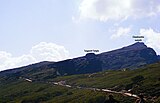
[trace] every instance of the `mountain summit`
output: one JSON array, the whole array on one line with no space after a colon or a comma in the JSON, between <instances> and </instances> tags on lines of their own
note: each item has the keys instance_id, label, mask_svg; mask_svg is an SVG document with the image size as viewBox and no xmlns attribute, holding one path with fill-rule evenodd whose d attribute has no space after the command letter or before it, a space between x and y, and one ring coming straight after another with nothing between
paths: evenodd
<instances>
[{"instance_id":1,"label":"mountain summit","mask_svg":"<svg viewBox=\"0 0 160 103\"><path fill-rule=\"evenodd\" d=\"M151 48L147 47L144 43L140 42L137 42L137 43L130 45L126 47L108 52L103 53L98 55L100 60L102 61L102 65L103 65L102 69L104 70L109 69L120 69L125 68L134 69L145 65L150 64L157 62L158 62L158 56L157 56L155 51Z\"/></svg>"},{"instance_id":2,"label":"mountain summit","mask_svg":"<svg viewBox=\"0 0 160 103\"><path fill-rule=\"evenodd\" d=\"M129 50L130 49L131 50L144 49L148 47L142 42L137 42L133 44L123 48L124 49L128 49Z\"/></svg>"}]
</instances>

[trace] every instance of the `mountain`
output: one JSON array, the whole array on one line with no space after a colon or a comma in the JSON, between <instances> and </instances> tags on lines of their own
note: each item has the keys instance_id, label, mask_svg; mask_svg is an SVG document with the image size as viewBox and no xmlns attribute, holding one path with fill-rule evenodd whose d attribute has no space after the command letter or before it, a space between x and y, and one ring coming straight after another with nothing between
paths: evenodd
<instances>
[{"instance_id":1,"label":"mountain","mask_svg":"<svg viewBox=\"0 0 160 103\"><path fill-rule=\"evenodd\" d=\"M57 68L57 69L61 75L65 75L78 74L92 73L105 70L112 69L110 70L125 69L123 68L129 69L133 69L137 68L150 64L158 62L158 57L153 49L148 47L143 43L139 42L136 43L116 50L106 52L96 55L93 53L89 53L82 57L72 59L59 62L56 63L52 65L49 65L53 68Z\"/></svg>"},{"instance_id":2,"label":"mountain","mask_svg":"<svg viewBox=\"0 0 160 103\"><path fill-rule=\"evenodd\" d=\"M68 60L58 62L52 65L51 66L50 64L51 68L56 68L59 72L62 75L66 75L79 74L92 73L102 71L101 62L94 53L89 53L87 54L86 55L86 56L76 58Z\"/></svg>"},{"instance_id":3,"label":"mountain","mask_svg":"<svg viewBox=\"0 0 160 103\"><path fill-rule=\"evenodd\" d=\"M160 55L158 55L158 59L160 62Z\"/></svg>"},{"instance_id":4,"label":"mountain","mask_svg":"<svg viewBox=\"0 0 160 103\"><path fill-rule=\"evenodd\" d=\"M99 54L89 53L84 56L66 60L57 62L50 62L46 61L22 67L3 71L0 72L0 103L39 103L43 102L48 103L83 103L103 103L106 97L106 95L110 95L110 93L105 93L101 91L93 91L94 88L107 88L111 90L120 92L121 93L130 91L137 95L143 93L149 102L150 103L159 103L160 99L160 79L159 77L160 73L159 71L160 63L158 63L160 56L157 56L155 51L151 48L147 47L144 43L137 42L137 43L115 50ZM123 103L133 103L136 99L132 97L127 97L121 94L113 93L114 97L119 100ZM60 83L65 81L68 85L67 86L71 85L73 87L65 87L57 85L54 85L54 83ZM81 87L87 88L83 90Z\"/></svg>"},{"instance_id":5,"label":"mountain","mask_svg":"<svg viewBox=\"0 0 160 103\"><path fill-rule=\"evenodd\" d=\"M98 55L100 60L101 62L102 60L102 66L103 64L102 68L103 70L110 69L120 69L125 68L134 69L145 65L154 63L158 62L158 56L157 56L155 51L151 48L147 47L144 43L140 42L138 42L136 43L126 47L108 52L103 53Z\"/></svg>"},{"instance_id":6,"label":"mountain","mask_svg":"<svg viewBox=\"0 0 160 103\"><path fill-rule=\"evenodd\" d=\"M3 80L5 80L9 77L16 78L22 77L20 76L33 78L37 80L38 79L44 79L51 78L59 76L67 75L80 74L93 73L101 71L111 69L109 70L126 69L133 69L144 66L150 64L155 63L159 61L155 51L151 48L147 47L144 43L138 42L137 43L112 51L106 52L99 54L89 53L82 57L75 58L57 62L42 62L23 67L9 70L4 71L0 72L0 77L6 78Z\"/></svg>"},{"instance_id":7,"label":"mountain","mask_svg":"<svg viewBox=\"0 0 160 103\"><path fill-rule=\"evenodd\" d=\"M50 68L49 66L50 64L54 64L54 62L51 62L45 61L43 62L42 62L26 66L18 68L8 70L2 71L0 73L0 84L5 84L16 80L22 77L25 78L30 78L38 80L36 81L49 78L53 78L57 76L56 75L55 73L56 73L54 68Z\"/></svg>"}]
</instances>

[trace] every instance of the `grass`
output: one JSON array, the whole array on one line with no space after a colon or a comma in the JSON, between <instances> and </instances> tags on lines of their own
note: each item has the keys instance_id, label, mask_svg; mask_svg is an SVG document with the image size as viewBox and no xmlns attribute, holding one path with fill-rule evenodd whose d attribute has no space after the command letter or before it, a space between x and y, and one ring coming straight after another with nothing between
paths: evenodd
<instances>
[{"instance_id":1,"label":"grass","mask_svg":"<svg viewBox=\"0 0 160 103\"><path fill-rule=\"evenodd\" d=\"M99 88L109 88L113 90L119 91L123 90L132 89L133 93L139 95L137 94L143 93L146 98L147 98L148 102L148 103L152 103L154 99L155 103L159 103L160 99L160 76L159 78L160 72L160 63L156 63L139 69L133 70L128 70L124 71L120 70L115 70L117 71L111 70L90 74L73 75L69 76L63 76L55 78L49 78L45 80L48 81L58 81L65 80L68 84L78 86L94 87ZM56 86L52 84L50 84L39 82L33 82L31 83L23 80L23 79L17 78L19 79L12 80L12 82L8 82L4 83L0 82L0 103L103 103L104 100L108 97L109 93L100 92L96 92L91 90L80 89L74 88L68 88L60 86ZM132 103L136 100L133 98L124 96L120 94L111 94L118 100L122 102L120 103ZM139 76L141 76L144 78L139 78ZM46 73L45 76L47 76ZM153 99L152 101L150 100Z\"/></svg>"},{"instance_id":2,"label":"grass","mask_svg":"<svg viewBox=\"0 0 160 103\"><path fill-rule=\"evenodd\" d=\"M77 89L73 88L70 89L65 87L59 86L55 86L50 84L32 83L22 81L18 81L16 82L9 85L11 86L5 86L1 87L0 92L0 103L42 103L40 102L45 103L100 103L104 101L105 99L109 94L99 92L95 92L90 90ZM115 98L122 101L126 99L126 100L128 99L132 101L134 101L134 99L133 98L123 97L123 96L118 94L114 94ZM128 103L133 103L131 102L125 102Z\"/></svg>"}]
</instances>

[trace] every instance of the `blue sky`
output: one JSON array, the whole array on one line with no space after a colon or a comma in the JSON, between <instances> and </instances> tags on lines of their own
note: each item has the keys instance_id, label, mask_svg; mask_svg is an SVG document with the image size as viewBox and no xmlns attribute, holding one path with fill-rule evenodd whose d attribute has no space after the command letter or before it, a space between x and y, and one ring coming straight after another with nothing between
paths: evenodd
<instances>
[{"instance_id":1,"label":"blue sky","mask_svg":"<svg viewBox=\"0 0 160 103\"><path fill-rule=\"evenodd\" d=\"M144 41L146 45L155 49L158 55L160 52L160 23L158 18L160 18L160 0L119 0L121 1L113 0L0 0L0 62L0 70L22 66L33 63L46 60L51 61L57 61L75 57L85 55L84 49L97 49L103 52L111 50L132 44L134 41L132 37L134 35L142 35L145 37L143 41Z\"/></svg>"}]
</instances>

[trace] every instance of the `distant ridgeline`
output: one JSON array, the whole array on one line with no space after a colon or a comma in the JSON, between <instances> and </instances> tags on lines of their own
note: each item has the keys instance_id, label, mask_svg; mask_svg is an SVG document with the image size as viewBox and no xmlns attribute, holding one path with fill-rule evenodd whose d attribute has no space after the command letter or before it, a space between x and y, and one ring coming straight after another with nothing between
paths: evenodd
<instances>
[{"instance_id":1,"label":"distant ridgeline","mask_svg":"<svg viewBox=\"0 0 160 103\"><path fill-rule=\"evenodd\" d=\"M155 63L159 61L160 60L160 56L157 56L155 51L151 48L147 47L144 43L140 42L138 42L136 43L113 51L105 52L100 54L88 53L84 56L57 62L42 62L35 64L19 68L8 70L0 72L0 76L5 75L10 75L14 74L18 77L22 75L27 76L28 76L32 73L36 73L35 74L33 78L38 78L46 75L42 75L44 74L50 74L46 77L44 78L49 78L63 75L82 74L89 73L93 73L105 70L109 70L128 69L135 69L139 67L146 66L144 65Z\"/></svg>"}]
</instances>

